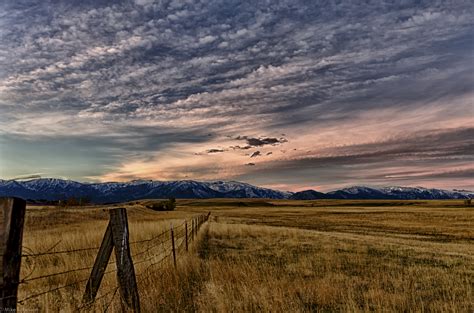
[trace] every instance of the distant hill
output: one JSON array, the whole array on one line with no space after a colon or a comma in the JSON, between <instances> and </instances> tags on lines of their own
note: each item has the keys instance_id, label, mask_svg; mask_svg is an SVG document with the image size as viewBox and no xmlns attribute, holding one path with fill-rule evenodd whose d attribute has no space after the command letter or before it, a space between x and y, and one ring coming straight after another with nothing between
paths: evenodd
<instances>
[{"instance_id":1,"label":"distant hill","mask_svg":"<svg viewBox=\"0 0 474 313\"><path fill-rule=\"evenodd\" d=\"M289 199L298 200L306 200L325 199L330 199L331 197L324 193L313 190L306 190L298 192L292 194L289 198Z\"/></svg>"},{"instance_id":2,"label":"distant hill","mask_svg":"<svg viewBox=\"0 0 474 313\"><path fill-rule=\"evenodd\" d=\"M430 189L419 187L395 187L373 188L361 186L352 187L325 193L312 190L307 190L293 193L258 187L245 183L233 181L222 181L202 182L190 180L176 181L161 181L141 180L119 183L115 182L105 183L83 183L67 180L48 178L23 181L0 180L0 196L17 196L25 199L49 201L67 199L72 197L79 198L87 198L95 203L122 202L142 199L163 198L173 197L178 198L200 199L205 198L256 198L310 200L317 199L459 199L474 198L474 193L469 191Z\"/></svg>"}]
</instances>

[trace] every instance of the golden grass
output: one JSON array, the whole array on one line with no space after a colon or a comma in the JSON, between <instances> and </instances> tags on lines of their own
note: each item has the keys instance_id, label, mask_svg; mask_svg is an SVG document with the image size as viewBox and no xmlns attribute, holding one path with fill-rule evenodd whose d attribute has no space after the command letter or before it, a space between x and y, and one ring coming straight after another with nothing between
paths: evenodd
<instances>
[{"instance_id":1,"label":"golden grass","mask_svg":"<svg viewBox=\"0 0 474 313\"><path fill-rule=\"evenodd\" d=\"M473 257L447 255L393 242L387 243L381 238L363 239L323 233L282 227L212 223L208 239L207 261L211 272L211 279L207 284L201 310L205 312L215 310L222 312L233 311L295 312L314 311L373 311L410 312L419 311L468 312L472 304Z\"/></svg>"},{"instance_id":2,"label":"golden grass","mask_svg":"<svg viewBox=\"0 0 474 313\"><path fill-rule=\"evenodd\" d=\"M131 241L147 239L169 228L171 221L175 226L197 214L212 211L212 222L205 226L189 252L180 251L177 271L169 260L150 266L170 252L170 244L153 246L149 244L131 245L132 255L148 250L160 253L149 262L139 262L151 255L145 252L134 260L143 312L330 312L337 311L360 312L376 311L391 312L473 312L474 266L474 210L463 206L462 201L277 201L224 199L226 200L180 200L175 212L155 212L147 209L139 202L127 203ZM28 207L24 239L25 252L44 252L53 247L53 251L99 246L108 221L108 215L101 206L84 208ZM29 278L72 269L92 266L96 250L71 254L24 258L22 266L22 278ZM80 304L85 282L71 287L26 301L18 309L35 309L39 311L64 312L76 311ZM19 298L89 277L90 269L31 282L20 285ZM113 264L109 264L110 274L106 275L99 291L98 302L82 311L121 311L118 292L111 302L116 283Z\"/></svg>"}]
</instances>

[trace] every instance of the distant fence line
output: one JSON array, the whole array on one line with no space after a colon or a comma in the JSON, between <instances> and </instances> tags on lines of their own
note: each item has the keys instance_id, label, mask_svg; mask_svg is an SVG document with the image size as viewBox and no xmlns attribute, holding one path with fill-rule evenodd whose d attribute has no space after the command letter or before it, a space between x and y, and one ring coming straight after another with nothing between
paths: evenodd
<instances>
[{"instance_id":1,"label":"distant fence line","mask_svg":"<svg viewBox=\"0 0 474 313\"><path fill-rule=\"evenodd\" d=\"M18 198L0 198L0 212L3 216L3 223L0 233L2 264L0 275L1 292L0 297L0 306L4 311L17 309L17 304L21 305L34 298L66 288L79 285L85 283L85 291L82 298L82 303L78 310L88 307L98 300L113 294L106 308L107 309L119 291L121 299L123 305L134 312L140 312L140 303L137 285L137 276L139 278L138 282L147 276L143 275L154 266L162 263L171 257L176 268L177 264L177 253L183 251L188 251L190 242L194 241L202 225L209 219L210 213L197 216L176 226L170 225L170 229L162 232L150 238L134 241L129 241L129 233L127 213L126 208L109 209L109 222L100 246L66 250L52 251L54 247L45 252L33 253L27 248L23 249L27 252L22 254L22 242L24 219L26 208L26 202ZM21 258L34 258L51 255L72 254L86 251L98 251L93 266L76 268L43 275L34 276L30 273L20 281ZM21 299L17 298L18 287L23 284L52 277L58 277L72 273L90 271L90 277L61 285L57 285L41 292L28 295ZM103 277L111 273L117 273L117 286L104 291L98 298L97 296ZM146 245L142 251L131 254L130 245ZM150 263L139 273L135 274L135 264ZM116 264L115 269L106 271L107 265ZM113 250L115 254L115 262L109 261Z\"/></svg>"}]
</instances>

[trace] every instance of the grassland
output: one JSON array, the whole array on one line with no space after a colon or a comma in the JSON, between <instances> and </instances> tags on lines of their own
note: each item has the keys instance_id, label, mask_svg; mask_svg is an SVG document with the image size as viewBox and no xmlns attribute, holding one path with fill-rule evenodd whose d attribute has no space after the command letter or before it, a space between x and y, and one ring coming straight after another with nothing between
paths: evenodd
<instances>
[{"instance_id":1,"label":"grassland","mask_svg":"<svg viewBox=\"0 0 474 313\"><path fill-rule=\"evenodd\" d=\"M399 312L473 312L474 281L474 208L464 207L462 201L280 201L223 199L219 200L179 200L176 212L155 212L145 208L146 201L123 205L128 208L131 241L149 238L169 228L170 222L176 225L200 213L211 211L212 220L204 227L188 253L180 251L177 271L168 260L150 268L147 262L136 264L142 312L335 312L366 312L370 311ZM99 246L109 216L104 209L109 207L74 208L28 207L24 239L25 252L55 251ZM37 258L24 258L21 277L34 277L93 265L95 251L85 251L68 255L49 255ZM19 308L43 311L75 311L80 307L84 283L26 301ZM113 293L117 284L113 272L114 264L109 264L111 272L103 281L96 304L81 309L85 311L120 311L119 297ZM89 270L43 279L20 285L20 299L55 286L87 278ZM166 244L154 247L131 245L133 254L148 250L168 253L170 247Z\"/></svg>"}]
</instances>

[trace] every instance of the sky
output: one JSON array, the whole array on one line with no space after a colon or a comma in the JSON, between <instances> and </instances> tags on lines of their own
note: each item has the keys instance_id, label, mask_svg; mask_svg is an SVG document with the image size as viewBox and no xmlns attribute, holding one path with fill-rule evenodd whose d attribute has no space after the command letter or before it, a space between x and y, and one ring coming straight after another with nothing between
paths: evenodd
<instances>
[{"instance_id":1,"label":"sky","mask_svg":"<svg viewBox=\"0 0 474 313\"><path fill-rule=\"evenodd\" d=\"M380 186L419 186L450 189L474 189L474 1L323 1L287 0L257 1L212 0L199 1L137 0L133 1L85 0L3 0L0 5L0 178L33 177L57 177L86 182L140 180L235 180L276 189L294 191L308 189L326 191L353 185Z\"/></svg>"}]
</instances>

